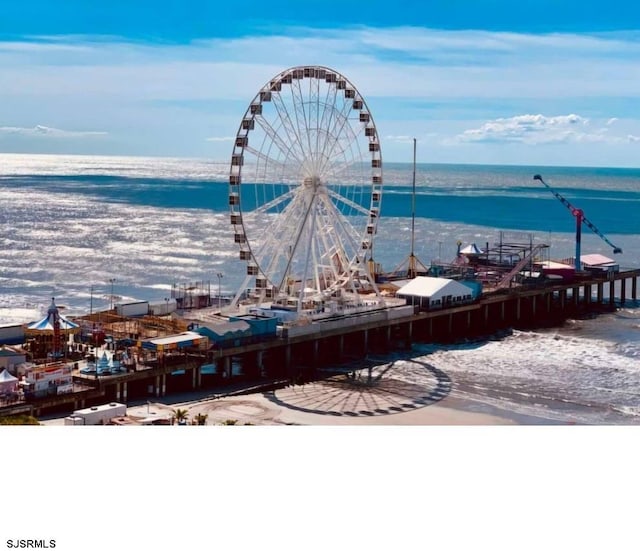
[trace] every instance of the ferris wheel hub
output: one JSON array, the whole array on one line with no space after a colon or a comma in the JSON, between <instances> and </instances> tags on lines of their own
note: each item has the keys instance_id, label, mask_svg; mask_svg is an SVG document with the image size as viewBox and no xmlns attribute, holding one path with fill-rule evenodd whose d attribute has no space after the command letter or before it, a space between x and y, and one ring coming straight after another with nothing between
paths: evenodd
<instances>
[{"instance_id":1,"label":"ferris wheel hub","mask_svg":"<svg viewBox=\"0 0 640 551\"><path fill-rule=\"evenodd\" d=\"M307 188L311 188L315 191L323 185L323 183L319 176L308 176L310 177L305 177L303 181L303 185Z\"/></svg>"}]
</instances>

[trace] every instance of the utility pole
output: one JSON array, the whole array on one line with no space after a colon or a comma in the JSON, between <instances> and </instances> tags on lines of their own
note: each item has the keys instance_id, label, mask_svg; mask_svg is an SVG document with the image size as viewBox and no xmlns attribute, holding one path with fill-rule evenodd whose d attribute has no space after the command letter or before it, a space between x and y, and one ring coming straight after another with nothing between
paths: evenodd
<instances>
[{"instance_id":1,"label":"utility pole","mask_svg":"<svg viewBox=\"0 0 640 551\"><path fill-rule=\"evenodd\" d=\"M216 275L218 279L218 305L220 312L221 310L221 301L222 303L221 294L221 281L223 277L223 273L219 272Z\"/></svg>"},{"instance_id":2,"label":"utility pole","mask_svg":"<svg viewBox=\"0 0 640 551\"><path fill-rule=\"evenodd\" d=\"M111 285L110 304L110 310L114 309L113 308L114 288L114 283L116 282L116 278L110 278L109 281Z\"/></svg>"}]
</instances>

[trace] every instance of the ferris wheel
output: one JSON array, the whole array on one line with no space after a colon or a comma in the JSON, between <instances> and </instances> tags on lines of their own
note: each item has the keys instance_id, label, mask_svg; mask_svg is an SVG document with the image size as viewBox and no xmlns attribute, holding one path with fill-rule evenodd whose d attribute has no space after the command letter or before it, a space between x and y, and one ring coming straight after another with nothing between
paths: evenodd
<instances>
[{"instance_id":1,"label":"ferris wheel","mask_svg":"<svg viewBox=\"0 0 640 551\"><path fill-rule=\"evenodd\" d=\"M298 312L312 310L321 311L328 302L358 304L379 296L368 266L380 211L382 184L382 163L379 138L373 119L362 96L351 82L335 70L318 66L301 66L288 69L275 76L261 88L250 103L239 125L231 158L229 185L230 220L241 260L246 261L246 278L231 306L237 306L239 299L256 304L269 302Z\"/></svg>"}]
</instances>

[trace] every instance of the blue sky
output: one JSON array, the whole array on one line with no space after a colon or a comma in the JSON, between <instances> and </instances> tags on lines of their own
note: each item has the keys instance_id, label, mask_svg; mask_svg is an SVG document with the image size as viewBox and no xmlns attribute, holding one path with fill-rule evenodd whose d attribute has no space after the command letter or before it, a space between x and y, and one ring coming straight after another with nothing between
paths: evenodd
<instances>
[{"instance_id":1,"label":"blue sky","mask_svg":"<svg viewBox=\"0 0 640 551\"><path fill-rule=\"evenodd\" d=\"M441 162L621 166L640 166L640 6L630 2L461 0L392 3L374 0L365 3L319 2L120 1L27 1L2 3L0 10L0 152L101 154L204 157L222 161L231 155L231 140L250 100L268 79L289 66L318 64L332 67L349 77L368 102L380 133L384 161L411 161L410 138L418 138L420 162Z\"/></svg>"}]
</instances>

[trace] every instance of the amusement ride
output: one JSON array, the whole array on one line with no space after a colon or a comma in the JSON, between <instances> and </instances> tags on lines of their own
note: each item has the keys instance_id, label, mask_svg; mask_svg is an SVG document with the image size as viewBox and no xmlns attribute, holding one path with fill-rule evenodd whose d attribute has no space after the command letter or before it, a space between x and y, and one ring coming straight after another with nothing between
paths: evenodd
<instances>
[{"instance_id":1,"label":"amusement ride","mask_svg":"<svg viewBox=\"0 0 640 551\"><path fill-rule=\"evenodd\" d=\"M287 69L270 79L252 99L239 125L231 157L229 181L230 222L241 260L246 261L246 277L229 308L236 309L244 305L287 310L296 318L312 318L384 307L385 303L376 286L371 269L373 244L380 212L383 179L380 141L373 118L362 95L346 77L332 69L320 66L300 66Z\"/></svg>"}]
</instances>

